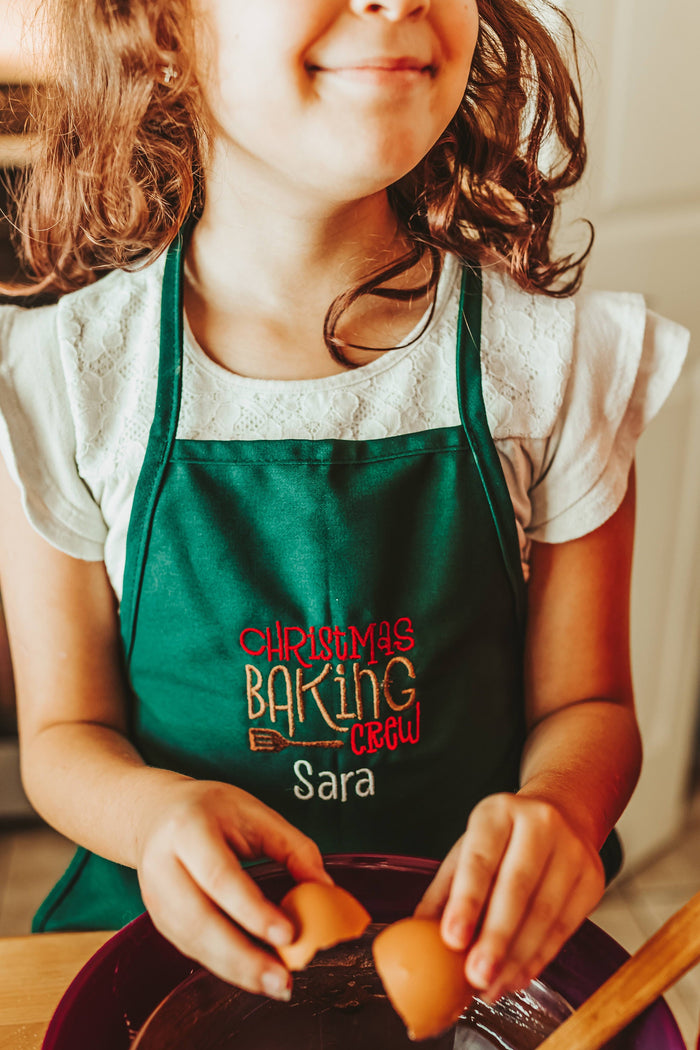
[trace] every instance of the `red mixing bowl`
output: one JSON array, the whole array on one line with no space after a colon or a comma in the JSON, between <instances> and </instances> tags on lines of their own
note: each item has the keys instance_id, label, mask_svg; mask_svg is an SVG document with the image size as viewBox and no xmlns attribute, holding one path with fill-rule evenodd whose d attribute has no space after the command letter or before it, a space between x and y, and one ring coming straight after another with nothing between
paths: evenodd
<instances>
[{"instance_id":1,"label":"red mixing bowl","mask_svg":"<svg viewBox=\"0 0 700 1050\"><path fill-rule=\"evenodd\" d=\"M163 999L198 968L157 932L146 913L122 929L91 958L72 982L56 1009L43 1042L43 1050L128 1050L138 1030ZM334 880L358 898L365 906L375 922L388 923L411 913L437 869L437 862L415 858L375 855L332 855L325 858L326 867ZM542 975L542 980L576 1008L629 957L623 948L591 922L586 921ZM660 999L610 1044L610 1050L685 1050L685 1045L670 1010ZM271 900L279 901L292 884L289 875L276 864L262 864L248 870ZM284 1049L284 1036L281 1032L279 1046Z\"/></svg>"}]
</instances>

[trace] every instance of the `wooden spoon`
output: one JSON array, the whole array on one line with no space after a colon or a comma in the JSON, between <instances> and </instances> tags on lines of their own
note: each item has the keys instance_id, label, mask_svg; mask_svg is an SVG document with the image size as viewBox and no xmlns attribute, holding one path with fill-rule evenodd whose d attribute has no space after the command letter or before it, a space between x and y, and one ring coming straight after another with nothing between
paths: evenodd
<instances>
[{"instance_id":1,"label":"wooden spoon","mask_svg":"<svg viewBox=\"0 0 700 1050\"><path fill-rule=\"evenodd\" d=\"M675 913L655 934L540 1046L539 1050L597 1050L620 1031L700 960L700 891L687 904Z\"/></svg>"}]
</instances>

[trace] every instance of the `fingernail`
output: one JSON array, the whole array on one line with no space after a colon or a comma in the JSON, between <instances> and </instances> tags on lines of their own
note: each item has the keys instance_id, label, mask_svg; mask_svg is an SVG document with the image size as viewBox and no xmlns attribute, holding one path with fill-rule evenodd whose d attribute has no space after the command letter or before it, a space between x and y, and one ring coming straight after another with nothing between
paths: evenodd
<instances>
[{"instance_id":1,"label":"fingernail","mask_svg":"<svg viewBox=\"0 0 700 1050\"><path fill-rule=\"evenodd\" d=\"M469 962L468 973L472 980L478 987L487 988L493 981L495 968L494 964L484 956L477 956Z\"/></svg>"},{"instance_id":2,"label":"fingernail","mask_svg":"<svg viewBox=\"0 0 700 1050\"><path fill-rule=\"evenodd\" d=\"M274 970L263 973L262 978L262 985L264 990L267 995L282 1001L289 1001L291 998L291 988L288 976L278 971Z\"/></svg>"},{"instance_id":3,"label":"fingernail","mask_svg":"<svg viewBox=\"0 0 700 1050\"><path fill-rule=\"evenodd\" d=\"M469 942L468 932L463 923L458 918L450 921L446 928L445 935L445 939L449 946L458 950L465 950Z\"/></svg>"},{"instance_id":4,"label":"fingernail","mask_svg":"<svg viewBox=\"0 0 700 1050\"><path fill-rule=\"evenodd\" d=\"M498 1001L504 993L504 989L499 986L495 986L481 993L479 997L486 1005L492 1005Z\"/></svg>"},{"instance_id":5,"label":"fingernail","mask_svg":"<svg viewBox=\"0 0 700 1050\"><path fill-rule=\"evenodd\" d=\"M293 939L293 931L288 925L280 924L273 924L268 927L267 932L267 939L270 944L281 946L286 945L291 943Z\"/></svg>"}]
</instances>

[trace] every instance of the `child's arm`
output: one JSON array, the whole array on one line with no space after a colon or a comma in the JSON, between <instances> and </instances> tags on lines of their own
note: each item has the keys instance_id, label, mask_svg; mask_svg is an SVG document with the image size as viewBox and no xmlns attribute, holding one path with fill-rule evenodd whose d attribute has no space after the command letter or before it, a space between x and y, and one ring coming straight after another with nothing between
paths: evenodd
<instances>
[{"instance_id":1,"label":"child's arm","mask_svg":"<svg viewBox=\"0 0 700 1050\"><path fill-rule=\"evenodd\" d=\"M419 908L422 914L441 914L445 941L459 949L473 943L467 959L467 977L493 999L506 990L521 987L540 972L598 902L605 884L598 852L633 791L641 765L641 744L634 712L629 655L629 595L634 524L634 475L624 500L615 515L589 536L559 545L533 544L529 587L525 674L526 711L529 728L518 795L489 796L472 811L465 833L447 857Z\"/></svg>"},{"instance_id":2,"label":"child's arm","mask_svg":"<svg viewBox=\"0 0 700 1050\"><path fill-rule=\"evenodd\" d=\"M286 864L295 879L328 880L316 845L252 796L229 785L196 781L175 773L147 767L126 738L126 692L120 668L119 630L115 601L102 563L79 561L51 547L29 526L20 504L19 493L0 458L0 581L6 610L17 687L22 771L26 792L38 812L65 835L106 858L138 869L143 897L158 928L182 950L228 980L255 991L284 995L290 977L278 961L258 948L221 914L230 915L247 931L273 944L291 940L291 923L263 895L236 860L265 854Z\"/></svg>"}]
</instances>

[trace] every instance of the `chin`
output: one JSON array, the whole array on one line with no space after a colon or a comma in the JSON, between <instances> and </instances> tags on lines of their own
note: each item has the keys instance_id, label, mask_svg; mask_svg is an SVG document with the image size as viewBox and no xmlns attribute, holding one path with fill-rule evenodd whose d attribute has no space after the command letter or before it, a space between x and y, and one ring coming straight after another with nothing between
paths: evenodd
<instances>
[{"instance_id":1,"label":"chin","mask_svg":"<svg viewBox=\"0 0 700 1050\"><path fill-rule=\"evenodd\" d=\"M382 176L374 171L371 175L359 174L354 178L346 172L342 176L335 179L329 178L327 182L320 184L316 187L318 194L329 201L346 204L363 200L384 192L387 188L407 174L407 170L396 174L387 172Z\"/></svg>"},{"instance_id":2,"label":"chin","mask_svg":"<svg viewBox=\"0 0 700 1050\"><path fill-rule=\"evenodd\" d=\"M403 148L392 148L388 142L384 148L365 152L360 157L357 152L351 157L342 157L340 166L332 165L335 169L332 175L329 171L327 185L343 186L348 192L346 199L363 197L382 191L402 178L418 165L429 150L430 146L417 150L407 150L404 143Z\"/></svg>"}]
</instances>

